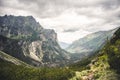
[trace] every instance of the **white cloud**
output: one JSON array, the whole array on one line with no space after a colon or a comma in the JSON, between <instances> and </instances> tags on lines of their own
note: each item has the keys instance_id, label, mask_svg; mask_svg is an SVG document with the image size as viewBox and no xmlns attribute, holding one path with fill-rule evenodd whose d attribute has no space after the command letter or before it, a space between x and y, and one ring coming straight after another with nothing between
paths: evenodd
<instances>
[{"instance_id":1,"label":"white cloud","mask_svg":"<svg viewBox=\"0 0 120 80\"><path fill-rule=\"evenodd\" d=\"M76 1L70 0L0 0L0 15L8 14L17 15L21 15L26 16L31 15L37 19L43 27L51 29L53 29L58 33L58 37L59 41L71 43L71 42L84 36L90 33L95 32L101 30L108 30L116 27L120 25L120 13L119 15L120 9L120 0L74 0Z\"/></svg>"},{"instance_id":2,"label":"white cloud","mask_svg":"<svg viewBox=\"0 0 120 80\"><path fill-rule=\"evenodd\" d=\"M72 32L73 33L69 32L65 33L61 32L58 32L58 40L61 41L68 43L72 43L74 40L78 40L80 38L85 37L83 36L87 35L91 33L83 30L78 30L80 31Z\"/></svg>"}]
</instances>

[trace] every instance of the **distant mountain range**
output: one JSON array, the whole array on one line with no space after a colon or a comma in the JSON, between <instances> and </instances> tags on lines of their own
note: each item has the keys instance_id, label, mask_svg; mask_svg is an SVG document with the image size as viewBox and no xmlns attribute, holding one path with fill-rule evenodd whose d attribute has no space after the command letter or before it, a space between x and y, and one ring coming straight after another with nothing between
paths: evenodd
<instances>
[{"instance_id":1,"label":"distant mountain range","mask_svg":"<svg viewBox=\"0 0 120 80\"><path fill-rule=\"evenodd\" d=\"M101 49L105 44L108 38L109 39L113 36L114 32L118 29L112 29L114 30L105 31L101 31L90 34L84 37L79 39L79 40L74 41L68 48L66 48L67 51L73 54L73 55L78 54L77 57L79 54L83 56L87 56L92 54Z\"/></svg>"},{"instance_id":2,"label":"distant mountain range","mask_svg":"<svg viewBox=\"0 0 120 80\"><path fill-rule=\"evenodd\" d=\"M64 49L66 49L70 44L63 42L59 42L60 47Z\"/></svg>"}]
</instances>

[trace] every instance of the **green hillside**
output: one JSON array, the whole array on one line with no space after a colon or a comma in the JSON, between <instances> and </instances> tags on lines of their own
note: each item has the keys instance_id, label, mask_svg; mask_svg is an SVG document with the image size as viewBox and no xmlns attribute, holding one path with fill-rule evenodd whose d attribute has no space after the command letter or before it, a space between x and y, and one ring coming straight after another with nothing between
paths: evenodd
<instances>
[{"instance_id":1,"label":"green hillside","mask_svg":"<svg viewBox=\"0 0 120 80\"><path fill-rule=\"evenodd\" d=\"M1 51L0 52L0 59L3 60L10 62L14 64L18 65L31 66L22 61L17 59L18 58L16 58L5 53Z\"/></svg>"},{"instance_id":2,"label":"green hillside","mask_svg":"<svg viewBox=\"0 0 120 80\"><path fill-rule=\"evenodd\" d=\"M27 64L15 58L8 55L3 52L0 52L0 80L67 80L71 78L75 75L73 71L67 68L46 68L48 67L44 68L30 67L29 68Z\"/></svg>"},{"instance_id":3,"label":"green hillside","mask_svg":"<svg viewBox=\"0 0 120 80\"><path fill-rule=\"evenodd\" d=\"M73 78L69 80L119 80L120 78L120 64L119 66L120 62L120 29L118 29L115 33L111 40L109 42L108 40L105 46L104 46L100 52L98 52L98 55L96 55L90 58L84 60L84 62L82 59L82 61L70 66L71 69L76 70L76 76ZM86 62L88 63L83 63ZM80 64L82 63L83 65ZM78 67L79 66L81 67Z\"/></svg>"}]
</instances>

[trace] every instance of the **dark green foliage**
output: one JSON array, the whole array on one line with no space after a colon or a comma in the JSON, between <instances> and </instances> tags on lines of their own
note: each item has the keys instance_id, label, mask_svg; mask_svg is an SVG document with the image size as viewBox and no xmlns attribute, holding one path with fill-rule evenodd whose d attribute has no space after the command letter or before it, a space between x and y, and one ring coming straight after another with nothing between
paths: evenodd
<instances>
[{"instance_id":1,"label":"dark green foliage","mask_svg":"<svg viewBox=\"0 0 120 80\"><path fill-rule=\"evenodd\" d=\"M115 42L114 46L113 44L110 45L109 50L108 56L109 58L109 63L111 68L114 69L119 73L120 73L120 40L115 41Z\"/></svg>"},{"instance_id":2,"label":"dark green foliage","mask_svg":"<svg viewBox=\"0 0 120 80\"><path fill-rule=\"evenodd\" d=\"M29 67L15 65L4 61L0 60L0 80L67 80L75 75L74 72L66 68L27 68Z\"/></svg>"},{"instance_id":3,"label":"dark green foliage","mask_svg":"<svg viewBox=\"0 0 120 80\"><path fill-rule=\"evenodd\" d=\"M120 73L120 27L115 33L113 37L110 41L110 42L107 43L104 50L104 53L107 53L108 57L109 60L108 60L110 67L111 68L115 70L119 73Z\"/></svg>"},{"instance_id":4,"label":"dark green foliage","mask_svg":"<svg viewBox=\"0 0 120 80\"><path fill-rule=\"evenodd\" d=\"M105 54L101 54L104 55L106 54L108 57L108 62L110 66L110 68L115 70L116 72L120 73L120 29L118 29L115 33L113 37L110 41L109 40L103 49L102 52L103 53Z\"/></svg>"},{"instance_id":5,"label":"dark green foliage","mask_svg":"<svg viewBox=\"0 0 120 80\"><path fill-rule=\"evenodd\" d=\"M111 43L113 43L113 45L116 41L116 40L120 39L120 27L115 33L112 39L111 38Z\"/></svg>"},{"instance_id":6,"label":"dark green foliage","mask_svg":"<svg viewBox=\"0 0 120 80\"><path fill-rule=\"evenodd\" d=\"M115 33L111 40L109 40L111 41L107 40L107 43L104 47L100 52L99 56L97 57L99 57L99 61L96 61L100 63L100 61L104 62L104 66L106 63L106 67L108 63L108 68L107 66L105 70L104 70L106 74L107 72L110 73L104 76L103 75L103 80L105 76L106 78L108 75L108 78L106 79L111 80L119 80L120 70L120 29L118 29Z\"/></svg>"},{"instance_id":7,"label":"dark green foliage","mask_svg":"<svg viewBox=\"0 0 120 80\"><path fill-rule=\"evenodd\" d=\"M81 71L86 69L90 69L89 68L88 64L91 62L91 59L87 58L88 59L84 59L74 64L70 65L70 69L77 71Z\"/></svg>"}]
</instances>

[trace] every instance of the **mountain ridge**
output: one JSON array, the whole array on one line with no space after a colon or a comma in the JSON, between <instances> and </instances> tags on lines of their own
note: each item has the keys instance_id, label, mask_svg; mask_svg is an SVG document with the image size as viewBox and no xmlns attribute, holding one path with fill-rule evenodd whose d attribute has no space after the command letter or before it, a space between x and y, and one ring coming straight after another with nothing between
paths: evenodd
<instances>
[{"instance_id":1,"label":"mountain ridge","mask_svg":"<svg viewBox=\"0 0 120 80\"><path fill-rule=\"evenodd\" d=\"M113 34L117 29L112 29L114 30L104 31L100 31L90 34L88 34L88 35L84 37L79 39L80 40L77 40L70 45L66 50L69 52L74 53L72 54L79 53L77 54L84 53L91 53L92 52L93 53L100 49L101 48L103 48L101 47L105 45L102 45L106 42L107 38L110 39L111 38Z\"/></svg>"}]
</instances>

